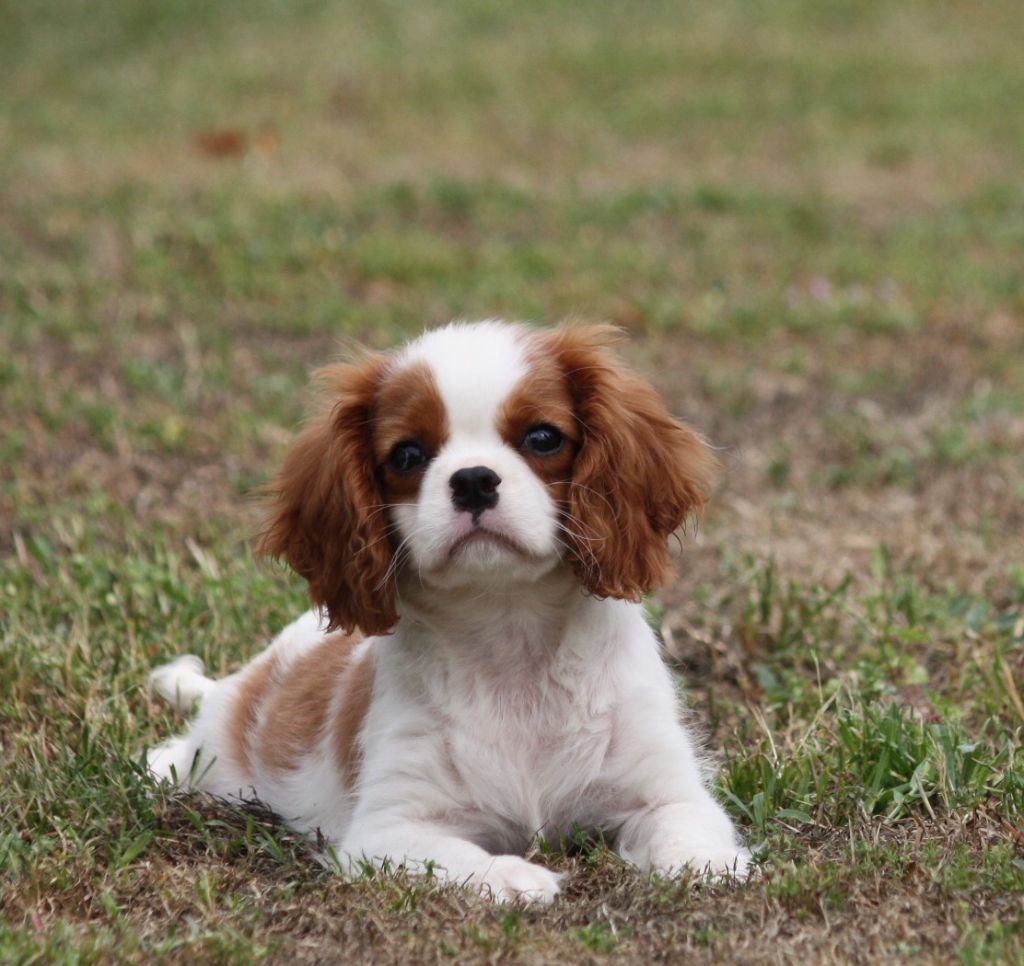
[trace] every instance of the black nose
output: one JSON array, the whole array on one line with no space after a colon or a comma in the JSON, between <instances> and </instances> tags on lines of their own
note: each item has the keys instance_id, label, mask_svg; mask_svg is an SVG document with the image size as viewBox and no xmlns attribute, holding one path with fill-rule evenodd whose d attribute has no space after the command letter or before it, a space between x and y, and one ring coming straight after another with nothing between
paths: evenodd
<instances>
[{"instance_id":1,"label":"black nose","mask_svg":"<svg viewBox=\"0 0 1024 966\"><path fill-rule=\"evenodd\" d=\"M491 468L484 466L459 469L450 477L453 504L457 510L478 514L487 509L492 508L498 503L499 495L497 490L501 482L500 478Z\"/></svg>"}]
</instances>

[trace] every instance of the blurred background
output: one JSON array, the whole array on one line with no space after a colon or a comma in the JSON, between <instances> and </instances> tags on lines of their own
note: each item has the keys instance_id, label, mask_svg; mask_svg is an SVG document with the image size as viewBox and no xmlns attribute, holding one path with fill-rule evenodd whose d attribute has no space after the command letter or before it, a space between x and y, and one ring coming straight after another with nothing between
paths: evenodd
<instances>
[{"instance_id":1,"label":"blurred background","mask_svg":"<svg viewBox=\"0 0 1024 966\"><path fill-rule=\"evenodd\" d=\"M633 360L653 375L678 412L723 446L726 471L713 532L815 568L841 569L881 538L933 558L953 543L985 569L990 541L1020 530L1024 322L1024 73L1017 3L905 2L656 3L324 2L157 0L102 4L57 0L6 7L0 43L0 292L5 350L0 364L4 531L50 517L64 503L180 525L204 540L220 515L236 520L245 493L270 470L302 410L307 369L336 355L344 338L384 346L451 317L613 320L629 330Z\"/></svg>"},{"instance_id":2,"label":"blurred background","mask_svg":"<svg viewBox=\"0 0 1024 966\"><path fill-rule=\"evenodd\" d=\"M183 527L200 541L239 516L243 495L268 472L301 414L306 370L334 356L345 338L382 346L452 317L613 320L630 331L632 360L653 375L678 412L723 446L726 472L712 532L813 568L841 569L883 538L938 565L951 544L986 569L989 544L1020 530L1024 287L1024 74L1017 3L907 2L654 3L324 2L157 0L102 4L57 0L43 5L7 5L0 34L0 238L2 530L36 524L64 505Z\"/></svg>"},{"instance_id":3,"label":"blurred background","mask_svg":"<svg viewBox=\"0 0 1024 966\"><path fill-rule=\"evenodd\" d=\"M0 680L9 689L0 734L37 763L5 781L19 802L39 794L41 816L92 794L72 776L91 753L96 765L171 725L154 718L139 689L149 665L184 648L202 653L216 672L234 667L304 602L301 583L251 561L250 540L259 520L250 495L277 465L303 414L309 372L355 341L382 348L449 318L615 321L627 331L626 356L653 379L674 410L718 445L723 481L696 539L686 541L678 579L651 608L718 746L732 748L727 780L737 818L767 835L775 808L839 824L860 812L832 787L786 786L767 727L779 744L831 717L830 688L849 687L868 710L897 702L914 720L1019 723L1024 559L1024 65L1020 0L718 0L711 2L312 0L53 0L0 6L0 604L9 614ZM903 777L881 790L878 808L912 800L918 759L907 758ZM831 731L805 761L815 775L829 774L814 763L836 743ZM102 737L93 752L79 744L83 721ZM59 855L62 869L83 858L73 849ZM42 774L65 776L43 792ZM118 812L99 798L96 815Z\"/></svg>"}]
</instances>

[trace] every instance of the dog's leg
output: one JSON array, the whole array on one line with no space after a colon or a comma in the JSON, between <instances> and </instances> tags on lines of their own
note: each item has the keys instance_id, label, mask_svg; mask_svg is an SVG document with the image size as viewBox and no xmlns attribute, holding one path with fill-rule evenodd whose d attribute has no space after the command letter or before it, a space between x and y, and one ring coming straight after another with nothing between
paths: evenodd
<instances>
[{"instance_id":1,"label":"dog's leg","mask_svg":"<svg viewBox=\"0 0 1024 966\"><path fill-rule=\"evenodd\" d=\"M615 815L617 849L622 857L642 867L671 872L688 867L698 872L745 877L751 856L741 843L732 821L707 789L705 768L696 754L687 730L679 723L673 694L639 693L622 707L615 723L618 755L609 765L624 810Z\"/></svg>"},{"instance_id":2,"label":"dog's leg","mask_svg":"<svg viewBox=\"0 0 1024 966\"><path fill-rule=\"evenodd\" d=\"M429 872L443 881L467 886L498 902L521 901L549 903L560 890L561 875L514 855L494 855L442 826L409 822L370 830L350 829L339 853L355 868L367 861L378 867L390 861L420 873Z\"/></svg>"},{"instance_id":3,"label":"dog's leg","mask_svg":"<svg viewBox=\"0 0 1024 966\"><path fill-rule=\"evenodd\" d=\"M708 794L689 800L644 808L632 814L622 827L618 837L617 848L622 857L644 868L673 873L688 867L698 873L746 878L751 853L740 845L733 825L720 806Z\"/></svg>"}]
</instances>

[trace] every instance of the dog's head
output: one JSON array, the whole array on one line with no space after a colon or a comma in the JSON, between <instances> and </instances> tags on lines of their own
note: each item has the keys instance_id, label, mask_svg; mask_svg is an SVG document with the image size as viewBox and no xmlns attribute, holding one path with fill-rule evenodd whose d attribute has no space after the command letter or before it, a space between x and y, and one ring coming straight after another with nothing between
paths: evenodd
<instances>
[{"instance_id":1,"label":"dog's head","mask_svg":"<svg viewBox=\"0 0 1024 966\"><path fill-rule=\"evenodd\" d=\"M609 347L617 333L610 327L563 328L545 332L496 322L451 325L428 333L396 352L327 367L318 374L327 405L300 437L271 490L271 519L262 539L261 551L284 559L308 581L313 602L327 610L332 626L383 634L397 623L396 591L406 579L428 588L455 589L540 580L562 563L570 566L587 592L600 597L636 599L662 582L669 567L668 537L707 499L716 462L696 433L671 417L650 384L618 362Z\"/></svg>"}]
</instances>

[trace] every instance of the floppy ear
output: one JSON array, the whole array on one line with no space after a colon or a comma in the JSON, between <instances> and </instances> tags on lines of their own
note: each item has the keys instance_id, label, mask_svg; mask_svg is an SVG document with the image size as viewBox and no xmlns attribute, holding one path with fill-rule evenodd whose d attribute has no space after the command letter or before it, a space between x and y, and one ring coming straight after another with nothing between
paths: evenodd
<instances>
[{"instance_id":1,"label":"floppy ear","mask_svg":"<svg viewBox=\"0 0 1024 966\"><path fill-rule=\"evenodd\" d=\"M327 611L330 629L359 630L367 634L387 633L397 622L393 583L389 578L392 553L387 517L375 471L371 437L373 404L384 363L383 357L372 357L361 362L327 367L316 374L332 407L315 418L299 437L276 480L267 487L270 515L258 547L260 553L283 559L308 582L312 601Z\"/></svg>"},{"instance_id":2,"label":"floppy ear","mask_svg":"<svg viewBox=\"0 0 1024 966\"><path fill-rule=\"evenodd\" d=\"M621 364L608 347L619 335L612 326L559 329L552 336L554 353L561 365L573 399L575 415L583 438L574 462L568 507L572 566L586 588L596 596L635 600L663 582L671 571L667 539L695 511L699 511L709 498L717 463L702 438L671 416L650 383Z\"/></svg>"}]
</instances>

